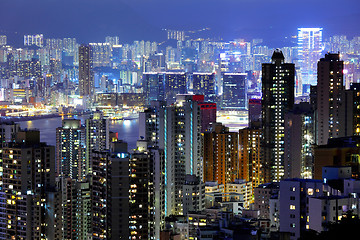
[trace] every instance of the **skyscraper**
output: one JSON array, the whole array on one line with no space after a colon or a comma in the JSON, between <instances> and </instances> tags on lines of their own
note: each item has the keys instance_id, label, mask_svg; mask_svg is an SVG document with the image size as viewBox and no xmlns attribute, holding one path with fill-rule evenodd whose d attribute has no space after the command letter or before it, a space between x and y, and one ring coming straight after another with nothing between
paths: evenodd
<instances>
[{"instance_id":1,"label":"skyscraper","mask_svg":"<svg viewBox=\"0 0 360 240\"><path fill-rule=\"evenodd\" d=\"M224 73L223 76L223 87L222 104L222 108L227 109L238 110L243 109L241 110L247 109L247 74L243 73Z\"/></svg>"},{"instance_id":2,"label":"skyscraper","mask_svg":"<svg viewBox=\"0 0 360 240\"><path fill-rule=\"evenodd\" d=\"M204 135L203 139L204 143L203 148L204 161L203 165L204 173L204 181L215 181L219 184L225 184L233 182L239 177L239 168L238 133L234 132L229 132L229 129L220 123L213 123L211 130L212 131L203 133Z\"/></svg>"},{"instance_id":3,"label":"skyscraper","mask_svg":"<svg viewBox=\"0 0 360 240\"><path fill-rule=\"evenodd\" d=\"M38 34L34 35L24 35L24 46L30 46L34 45L39 47L43 47L44 45L44 39L43 34Z\"/></svg>"},{"instance_id":4,"label":"skyscraper","mask_svg":"<svg viewBox=\"0 0 360 240\"><path fill-rule=\"evenodd\" d=\"M344 137L344 124L341 123L340 119L341 115L340 113L342 101L342 92L344 88L343 83L343 61L340 60L340 54L335 54L327 53L318 63L318 74L317 97L317 128L316 145L323 145L327 144L329 138Z\"/></svg>"},{"instance_id":5,"label":"skyscraper","mask_svg":"<svg viewBox=\"0 0 360 240\"><path fill-rule=\"evenodd\" d=\"M2 162L7 166L2 169L1 176L0 206L1 210L0 219L0 239L56 239L53 214L55 214L54 203L49 200L54 198L55 181L54 166L54 147L40 142L40 132L36 130L23 131L19 130L16 135L16 142L8 142L7 146L1 148Z\"/></svg>"},{"instance_id":6,"label":"skyscraper","mask_svg":"<svg viewBox=\"0 0 360 240\"><path fill-rule=\"evenodd\" d=\"M322 28L298 28L298 54L300 65L301 77L303 85L316 85L316 77L317 63L320 58L322 49ZM309 87L305 87L304 91L310 91Z\"/></svg>"},{"instance_id":7,"label":"skyscraper","mask_svg":"<svg viewBox=\"0 0 360 240\"><path fill-rule=\"evenodd\" d=\"M165 92L164 90L165 100L169 103L174 103L176 100L176 95L179 94L186 94L187 92L187 77L185 72L165 72L167 73L163 73L160 77L164 77L164 79L165 80L161 81L165 83Z\"/></svg>"},{"instance_id":8,"label":"skyscraper","mask_svg":"<svg viewBox=\"0 0 360 240\"><path fill-rule=\"evenodd\" d=\"M262 163L262 156L261 151L262 153L261 145L262 133L262 129L253 127L242 129L239 130L239 179L243 179L247 181L251 181L254 188L263 183L263 176L261 167Z\"/></svg>"},{"instance_id":9,"label":"skyscraper","mask_svg":"<svg viewBox=\"0 0 360 240\"><path fill-rule=\"evenodd\" d=\"M313 158L313 151L312 147L315 143L314 124L314 111L311 104L306 102L302 102L299 104L295 104L292 110L285 114L285 146L284 150L285 154L285 178L312 178L313 166L314 159Z\"/></svg>"},{"instance_id":10,"label":"skyscraper","mask_svg":"<svg viewBox=\"0 0 360 240\"><path fill-rule=\"evenodd\" d=\"M183 194L183 186L186 174L195 175L201 179L203 178L201 128L201 110L197 100L198 95L177 95L177 99L174 104L166 106L159 102L154 102L151 108L140 114L140 125L139 136L150 142L149 145L160 148L158 150L164 150L165 158L165 165L164 169L165 179L165 215L178 214L183 214L183 208L182 202Z\"/></svg>"},{"instance_id":11,"label":"skyscraper","mask_svg":"<svg viewBox=\"0 0 360 240\"><path fill-rule=\"evenodd\" d=\"M87 173L91 173L91 165L92 167L91 161L91 157L92 151L103 151L109 149L109 124L108 119L104 117L102 112L97 111L93 113L91 117L85 121L86 135L86 154L85 152L86 163L85 170Z\"/></svg>"},{"instance_id":12,"label":"skyscraper","mask_svg":"<svg viewBox=\"0 0 360 240\"><path fill-rule=\"evenodd\" d=\"M111 61L111 44L109 43L90 43L91 53L92 67L110 67ZM79 61L81 60L79 57Z\"/></svg>"},{"instance_id":13,"label":"skyscraper","mask_svg":"<svg viewBox=\"0 0 360 240\"><path fill-rule=\"evenodd\" d=\"M62 127L56 128L56 171L57 175L62 177L81 180L81 179L85 178L85 171L86 173L85 164L85 129L81 125L81 120L71 119L66 119L62 121Z\"/></svg>"},{"instance_id":14,"label":"skyscraper","mask_svg":"<svg viewBox=\"0 0 360 240\"><path fill-rule=\"evenodd\" d=\"M91 46L81 45L79 48L79 92L80 96L87 96L91 97L93 93L94 89L94 77L92 67L92 57Z\"/></svg>"},{"instance_id":15,"label":"skyscraper","mask_svg":"<svg viewBox=\"0 0 360 240\"><path fill-rule=\"evenodd\" d=\"M7 44L7 36L5 35L0 35L0 46L3 46Z\"/></svg>"},{"instance_id":16,"label":"skyscraper","mask_svg":"<svg viewBox=\"0 0 360 240\"><path fill-rule=\"evenodd\" d=\"M214 101L215 96L216 92L215 77L215 73L194 73L192 74L193 80L193 93L196 94L200 94L205 96L206 101Z\"/></svg>"},{"instance_id":17,"label":"skyscraper","mask_svg":"<svg viewBox=\"0 0 360 240\"><path fill-rule=\"evenodd\" d=\"M61 219L61 225L59 226L62 231L62 239L81 239L86 238L91 231L91 195L89 182L86 178L88 164L86 163L85 152L85 128L81 126L81 120L71 119L66 119L62 121L62 127L56 128L56 173L58 177L59 184L58 185L61 192L60 203L61 201L61 212L58 217Z\"/></svg>"},{"instance_id":18,"label":"skyscraper","mask_svg":"<svg viewBox=\"0 0 360 240\"><path fill-rule=\"evenodd\" d=\"M148 101L149 105L151 101L163 101L164 99L165 86L164 85L164 80L162 76L156 72L144 72L143 75L143 90L145 94L147 102Z\"/></svg>"},{"instance_id":19,"label":"skyscraper","mask_svg":"<svg viewBox=\"0 0 360 240\"><path fill-rule=\"evenodd\" d=\"M283 55L281 51L275 50L272 56L272 63L266 63L262 65L262 117L263 139L263 144L264 151L263 164L264 182L276 181L280 181L284 174L284 125L285 127L284 117L286 112L292 109L294 102L295 66L294 64L286 63Z\"/></svg>"}]
</instances>

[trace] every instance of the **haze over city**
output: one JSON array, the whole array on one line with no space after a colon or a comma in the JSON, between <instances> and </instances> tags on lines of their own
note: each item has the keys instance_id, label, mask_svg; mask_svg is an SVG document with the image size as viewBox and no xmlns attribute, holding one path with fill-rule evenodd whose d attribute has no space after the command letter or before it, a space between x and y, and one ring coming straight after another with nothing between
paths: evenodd
<instances>
[{"instance_id":1,"label":"haze over city","mask_svg":"<svg viewBox=\"0 0 360 240\"><path fill-rule=\"evenodd\" d=\"M9 1L5 0L0 2L0 31L7 34L10 40L21 44L21 36L25 34L34 34L40 32L51 38L64 37L75 37L81 42L98 42L102 40L103 36L112 35L120 36L120 42L128 42L141 39L159 41L163 40L164 33L160 29L167 28L181 30L195 30L207 27L212 29L205 33L202 37L213 37L217 39L231 40L238 38L264 38L273 48L277 45L292 44L284 38L296 35L296 27L323 27L325 36L340 34L354 36L360 33L356 23L360 22L360 2L355 0L333 1L319 0L315 1L307 0L299 1L277 0L185 0L181 1L155 0L134 0L130 1L118 0L75 0L51 1L37 0L32 1L22 0Z\"/></svg>"}]
</instances>

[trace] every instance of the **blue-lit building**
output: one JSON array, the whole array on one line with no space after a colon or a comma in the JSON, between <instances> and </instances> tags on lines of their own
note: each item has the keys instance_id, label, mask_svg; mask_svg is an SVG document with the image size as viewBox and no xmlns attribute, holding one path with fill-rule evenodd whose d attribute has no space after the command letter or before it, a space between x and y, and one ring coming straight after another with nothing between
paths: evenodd
<instances>
[{"instance_id":1,"label":"blue-lit building","mask_svg":"<svg viewBox=\"0 0 360 240\"><path fill-rule=\"evenodd\" d=\"M235 110L243 110L247 109L247 74L245 73L224 73L223 76L223 87L222 104L222 108L224 109Z\"/></svg>"},{"instance_id":2,"label":"blue-lit building","mask_svg":"<svg viewBox=\"0 0 360 240\"><path fill-rule=\"evenodd\" d=\"M317 85L317 63L320 59L322 50L323 49L322 42L322 28L298 28L298 57L299 59L302 82L304 86L303 91L305 93L309 93L310 89L309 85Z\"/></svg>"},{"instance_id":3,"label":"blue-lit building","mask_svg":"<svg viewBox=\"0 0 360 240\"><path fill-rule=\"evenodd\" d=\"M216 73L194 73L192 74L193 84L193 93L195 94L204 95L205 97L205 101L214 101L216 94L215 74Z\"/></svg>"},{"instance_id":4,"label":"blue-lit building","mask_svg":"<svg viewBox=\"0 0 360 240\"><path fill-rule=\"evenodd\" d=\"M149 142L149 146L155 147L164 151L164 171L165 177L164 181L165 195L165 216L183 214L183 186L186 174L195 175L202 179L203 171L202 161L201 116L201 108L199 98L203 101L203 96L183 94L185 95L178 95L175 103L170 105L158 102L153 102L151 107L139 115L139 134L141 138Z\"/></svg>"},{"instance_id":5,"label":"blue-lit building","mask_svg":"<svg viewBox=\"0 0 360 240\"><path fill-rule=\"evenodd\" d=\"M152 101L163 101L164 99L164 93L165 89L163 76L162 78L159 73L155 72L145 72L143 75L143 90L145 94L146 98L149 104Z\"/></svg>"},{"instance_id":6,"label":"blue-lit building","mask_svg":"<svg viewBox=\"0 0 360 240\"><path fill-rule=\"evenodd\" d=\"M143 87L145 95L147 98L148 103L155 100L160 101L165 101L170 104L176 102L176 94L187 94L187 76L185 72L148 72L143 74Z\"/></svg>"}]
</instances>

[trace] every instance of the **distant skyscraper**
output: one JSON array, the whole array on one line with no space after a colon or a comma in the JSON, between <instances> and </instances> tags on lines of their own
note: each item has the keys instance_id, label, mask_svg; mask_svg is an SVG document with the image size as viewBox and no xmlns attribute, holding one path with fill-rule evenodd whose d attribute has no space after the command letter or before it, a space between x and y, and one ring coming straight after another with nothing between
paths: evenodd
<instances>
[{"instance_id":1,"label":"distant skyscraper","mask_svg":"<svg viewBox=\"0 0 360 240\"><path fill-rule=\"evenodd\" d=\"M143 75L143 90L145 94L147 102L148 101L149 105L151 101L163 101L164 99L164 90L165 92L164 85L164 79L156 72L144 72Z\"/></svg>"},{"instance_id":2,"label":"distant skyscraper","mask_svg":"<svg viewBox=\"0 0 360 240\"><path fill-rule=\"evenodd\" d=\"M167 30L167 39L173 39L183 41L185 40L185 33L184 31L172 30Z\"/></svg>"},{"instance_id":3,"label":"distant skyscraper","mask_svg":"<svg viewBox=\"0 0 360 240\"><path fill-rule=\"evenodd\" d=\"M186 94L187 92L187 77L185 72L167 72L162 75L165 79L164 84L165 82L165 99L168 103L172 103L176 101L176 95L179 94Z\"/></svg>"},{"instance_id":4,"label":"distant skyscraper","mask_svg":"<svg viewBox=\"0 0 360 240\"><path fill-rule=\"evenodd\" d=\"M227 109L237 110L241 110L247 109L247 74L243 73L224 73L223 76L223 87L222 104L222 108Z\"/></svg>"},{"instance_id":5,"label":"distant skyscraper","mask_svg":"<svg viewBox=\"0 0 360 240\"><path fill-rule=\"evenodd\" d=\"M325 58L321 58L318 64L318 73L317 96L317 136L316 145L323 145L327 144L329 138L335 138L344 136L344 123L340 121L341 115L340 113L342 101L342 93L344 88L343 81L343 61L340 60L340 54L332 54L330 53L325 55Z\"/></svg>"},{"instance_id":6,"label":"distant skyscraper","mask_svg":"<svg viewBox=\"0 0 360 240\"><path fill-rule=\"evenodd\" d=\"M280 181L284 175L284 125L285 127L284 119L285 113L293 108L294 100L295 68L294 64L286 63L284 61L284 57L281 51L277 50L273 52L272 63L266 63L262 65L262 117L263 139L263 145L264 151L263 164L264 182L275 181Z\"/></svg>"},{"instance_id":7,"label":"distant skyscraper","mask_svg":"<svg viewBox=\"0 0 360 240\"><path fill-rule=\"evenodd\" d=\"M3 46L7 44L7 36L5 35L0 35L0 46Z\"/></svg>"},{"instance_id":8,"label":"distant skyscraper","mask_svg":"<svg viewBox=\"0 0 360 240\"><path fill-rule=\"evenodd\" d=\"M30 46L34 45L39 47L43 47L44 45L44 39L43 34L38 34L34 35L24 35L24 46Z\"/></svg>"},{"instance_id":9,"label":"distant skyscraper","mask_svg":"<svg viewBox=\"0 0 360 240\"><path fill-rule=\"evenodd\" d=\"M92 62L92 57L91 46L81 45L79 48L79 92L80 96L92 96L94 89L94 77L92 67L93 69Z\"/></svg>"},{"instance_id":10,"label":"distant skyscraper","mask_svg":"<svg viewBox=\"0 0 360 240\"><path fill-rule=\"evenodd\" d=\"M105 39L105 43L109 43L111 46L115 45L119 45L119 38L118 36L110 37L112 36L107 36Z\"/></svg>"},{"instance_id":11,"label":"distant skyscraper","mask_svg":"<svg viewBox=\"0 0 360 240\"><path fill-rule=\"evenodd\" d=\"M300 69L302 76L301 75L303 85L316 85L316 79L317 63L320 58L322 49L322 28L298 28L298 53L300 65ZM307 88L309 92L309 88L307 87Z\"/></svg>"},{"instance_id":12,"label":"distant skyscraper","mask_svg":"<svg viewBox=\"0 0 360 240\"><path fill-rule=\"evenodd\" d=\"M205 96L205 100L208 101L214 101L215 96L216 92L215 77L215 73L194 73L192 74L193 82L193 93L196 94L200 94Z\"/></svg>"},{"instance_id":13,"label":"distant skyscraper","mask_svg":"<svg viewBox=\"0 0 360 240\"><path fill-rule=\"evenodd\" d=\"M248 125L250 128L254 126L260 127L261 125L261 103L261 99L249 99L248 112Z\"/></svg>"},{"instance_id":14,"label":"distant skyscraper","mask_svg":"<svg viewBox=\"0 0 360 240\"><path fill-rule=\"evenodd\" d=\"M145 72L144 75L144 91L147 97L148 102L155 100L166 101L169 103L174 103L176 100L176 94L187 94L187 75L183 72Z\"/></svg>"},{"instance_id":15,"label":"distant skyscraper","mask_svg":"<svg viewBox=\"0 0 360 240\"><path fill-rule=\"evenodd\" d=\"M92 67L109 67L111 63L111 44L109 43L90 43L91 53Z\"/></svg>"}]
</instances>

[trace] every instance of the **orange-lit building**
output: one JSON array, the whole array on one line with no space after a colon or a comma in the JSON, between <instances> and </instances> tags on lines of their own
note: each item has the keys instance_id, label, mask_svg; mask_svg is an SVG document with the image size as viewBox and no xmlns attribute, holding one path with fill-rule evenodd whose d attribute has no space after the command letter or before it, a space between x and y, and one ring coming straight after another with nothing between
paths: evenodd
<instances>
[{"instance_id":1,"label":"orange-lit building","mask_svg":"<svg viewBox=\"0 0 360 240\"><path fill-rule=\"evenodd\" d=\"M254 188L263 183L263 178L261 170L261 150L260 152L261 144L262 130L257 128L246 128L244 129L240 129L239 132L239 178L247 181L251 181Z\"/></svg>"},{"instance_id":2,"label":"orange-lit building","mask_svg":"<svg viewBox=\"0 0 360 240\"><path fill-rule=\"evenodd\" d=\"M215 123L212 127L211 131L204 133L204 143L203 147L204 151L204 182L209 181L215 181L219 184L224 184L234 182L238 178L239 166L238 133L234 132L229 132L229 129L220 123Z\"/></svg>"}]
</instances>

